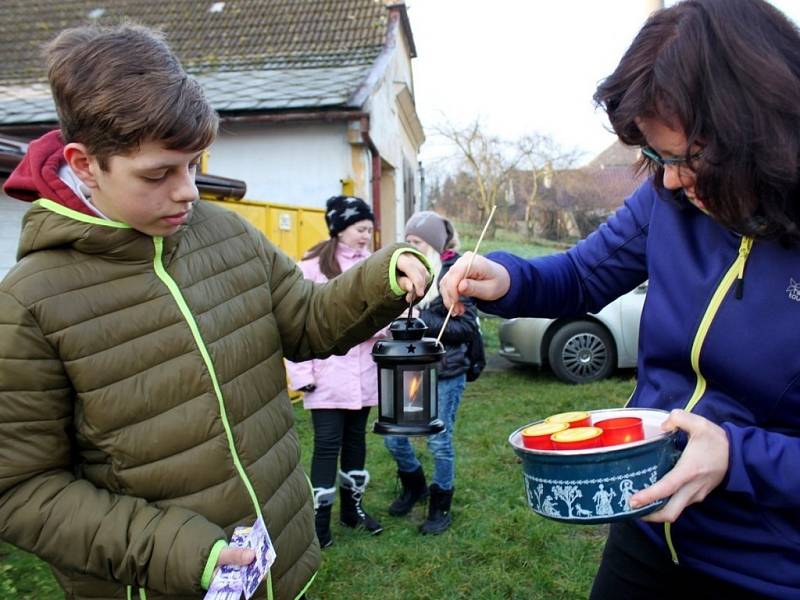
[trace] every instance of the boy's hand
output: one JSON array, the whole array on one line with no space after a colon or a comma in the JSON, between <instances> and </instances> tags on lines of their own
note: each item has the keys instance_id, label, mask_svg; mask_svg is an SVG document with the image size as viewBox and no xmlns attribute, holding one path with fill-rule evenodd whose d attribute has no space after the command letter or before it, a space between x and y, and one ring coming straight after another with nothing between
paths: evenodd
<instances>
[{"instance_id":1,"label":"boy's hand","mask_svg":"<svg viewBox=\"0 0 800 600\"><path fill-rule=\"evenodd\" d=\"M510 287L510 275L503 266L480 255L475 255L471 252L467 252L454 263L440 283L440 291L445 307L449 308L453 305L452 316L460 316L464 314L466 307L459 301L460 296L469 296L488 301L496 300L506 294ZM470 259L474 255L469 271L468 278L465 278Z\"/></svg>"},{"instance_id":2,"label":"boy's hand","mask_svg":"<svg viewBox=\"0 0 800 600\"><path fill-rule=\"evenodd\" d=\"M417 299L422 298L425 294L429 280L430 274L425 265L421 262L417 256L409 252L403 252L397 259L396 267L398 272L397 283L402 289L406 290L406 301L410 303L412 300L412 296L411 292L413 291L413 298Z\"/></svg>"},{"instance_id":3,"label":"boy's hand","mask_svg":"<svg viewBox=\"0 0 800 600\"><path fill-rule=\"evenodd\" d=\"M226 565L239 566L246 566L253 562L255 558L255 551L251 549L241 548L237 548L228 546L221 550L216 566L221 567Z\"/></svg>"}]
</instances>

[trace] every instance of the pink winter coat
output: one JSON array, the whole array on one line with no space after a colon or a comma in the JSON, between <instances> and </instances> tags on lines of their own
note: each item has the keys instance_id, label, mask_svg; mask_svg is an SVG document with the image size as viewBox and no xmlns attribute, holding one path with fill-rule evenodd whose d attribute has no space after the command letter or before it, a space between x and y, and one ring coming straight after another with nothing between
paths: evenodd
<instances>
[{"instance_id":1,"label":"pink winter coat","mask_svg":"<svg viewBox=\"0 0 800 600\"><path fill-rule=\"evenodd\" d=\"M310 384L316 384L316 391L304 393L304 409L346 409L357 410L367 406L375 406L378 402L377 369L371 355L372 348L376 340L386 336L385 328L371 338L352 348L344 356L334 356L321 360L316 359L298 363L286 361L291 389L298 389ZM336 256L341 268L345 271L371 254L364 250L355 250L339 243ZM320 271L318 257L301 261L300 266L305 278L322 284L328 280Z\"/></svg>"}]
</instances>

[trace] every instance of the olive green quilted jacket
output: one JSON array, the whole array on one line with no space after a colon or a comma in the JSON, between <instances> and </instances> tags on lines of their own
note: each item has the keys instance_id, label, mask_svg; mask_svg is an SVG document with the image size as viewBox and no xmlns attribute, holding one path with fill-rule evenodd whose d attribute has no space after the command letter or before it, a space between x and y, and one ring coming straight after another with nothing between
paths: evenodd
<instances>
[{"instance_id":1,"label":"olive green quilted jacket","mask_svg":"<svg viewBox=\"0 0 800 600\"><path fill-rule=\"evenodd\" d=\"M187 228L168 238L152 238L120 224L89 217L42 199L25 216L17 265L0 284L0 538L48 560L69 598L199 598L212 573L206 564L237 525L250 525L261 511L277 551L270 582L276 599L291 599L304 592L320 563L309 483L300 465L300 450L287 391L283 357L296 361L343 352L389 322L404 306L389 287L389 261L397 247L388 247L324 286L306 281L293 261L232 212L200 202Z\"/></svg>"}]
</instances>

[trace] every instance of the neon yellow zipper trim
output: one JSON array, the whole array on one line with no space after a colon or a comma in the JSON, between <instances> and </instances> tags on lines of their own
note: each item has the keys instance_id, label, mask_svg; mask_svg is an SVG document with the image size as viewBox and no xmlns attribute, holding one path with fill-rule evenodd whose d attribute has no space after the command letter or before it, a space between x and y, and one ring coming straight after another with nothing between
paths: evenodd
<instances>
[{"instance_id":1,"label":"neon yellow zipper trim","mask_svg":"<svg viewBox=\"0 0 800 600\"><path fill-rule=\"evenodd\" d=\"M240 476L243 481L253 503L258 517L262 516L260 503L241 463L235 446L233 434L228 419L223 396L218 381L214 366L193 315L185 301L179 288L175 282L166 271L162 263L163 249L163 237L153 237L155 248L154 267L157 275L170 291L190 329L209 373L218 402L223 425L234 464Z\"/></svg>"},{"instance_id":2,"label":"neon yellow zipper trim","mask_svg":"<svg viewBox=\"0 0 800 600\"><path fill-rule=\"evenodd\" d=\"M125 223L93 216L74 210L48 199L41 198L33 202L33 205L40 206L63 216L82 222L97 225L121 229L131 229L131 226Z\"/></svg>"},{"instance_id":3,"label":"neon yellow zipper trim","mask_svg":"<svg viewBox=\"0 0 800 600\"><path fill-rule=\"evenodd\" d=\"M714 293L701 321L694 339L691 351L691 366L697 377L695 389L684 409L690 413L706 391L707 382L700 370L700 356L701 350L711 325L725 297L737 280L743 278L745 265L753 244L753 239L749 237L742 237L740 244L737 258L729 268ZM678 565L678 557L671 536L671 523L665 523L664 528L666 540L673 562Z\"/></svg>"},{"instance_id":4,"label":"neon yellow zipper trim","mask_svg":"<svg viewBox=\"0 0 800 600\"><path fill-rule=\"evenodd\" d=\"M314 572L314 573L310 579L304 587L295 598L295 600L298 600L303 597L303 596L311 586L317 576L318 572ZM269 589L271 594L271 579L269 582Z\"/></svg>"},{"instance_id":5,"label":"neon yellow zipper trim","mask_svg":"<svg viewBox=\"0 0 800 600\"><path fill-rule=\"evenodd\" d=\"M233 462L250 496L258 516L263 518L259 501L250 481L241 463L236 450L232 433L228 420L221 389L218 383L214 366L190 309L186 303L178 286L165 270L162 263L163 249L163 237L153 237L155 249L154 268L156 274L166 286L176 302L190 329L210 375L220 409L221 416ZM61 215L84 223L121 229L131 229L131 226L125 223L96 217L71 209L46 198L40 198L32 203ZM267 594L269 600L273 599L271 571L267 575ZM126 586L126 600L132 600L132 586ZM143 588L139 588L139 594L140 600L146 600L146 593Z\"/></svg>"},{"instance_id":6,"label":"neon yellow zipper trim","mask_svg":"<svg viewBox=\"0 0 800 600\"><path fill-rule=\"evenodd\" d=\"M142 588L138 588L138 594L140 600L147 600L146 591ZM126 586L126 600L133 600L132 593L132 586Z\"/></svg>"},{"instance_id":7,"label":"neon yellow zipper trim","mask_svg":"<svg viewBox=\"0 0 800 600\"><path fill-rule=\"evenodd\" d=\"M153 242L155 247L154 268L156 274L166 286L173 297L189 327L209 373L218 402L222 421L233 462L240 477L244 484L259 517L263 518L260 503L237 453L233 435L227 415L224 400L213 363L193 315L186 302L177 284L166 271L162 263L163 249L163 237L153 237ZM271 571L267 575L267 595L269 600L273 598Z\"/></svg>"}]
</instances>

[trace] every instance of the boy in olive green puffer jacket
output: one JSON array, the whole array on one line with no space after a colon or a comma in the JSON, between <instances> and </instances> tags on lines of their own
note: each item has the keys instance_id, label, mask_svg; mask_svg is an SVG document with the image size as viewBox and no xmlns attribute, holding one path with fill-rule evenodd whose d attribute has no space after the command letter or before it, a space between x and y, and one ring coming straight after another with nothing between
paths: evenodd
<instances>
[{"instance_id":1,"label":"boy in olive green puffer jacket","mask_svg":"<svg viewBox=\"0 0 800 600\"><path fill-rule=\"evenodd\" d=\"M291 260L236 214L198 200L193 176L201 154L216 138L217 118L196 82L188 76L160 36L140 26L88 27L64 31L47 48L49 78L62 128L31 143L26 157L5 185L6 193L34 204L25 217L17 263L0 285L0 538L46 559L70 598L199 598L219 565L250 563L253 552L226 546L233 529L263 516L278 555L265 586L269 595L286 600L303 594L320 563L309 485L299 463L300 450L286 388L283 357L296 361L342 353L384 326L404 308L406 291L422 295L429 279L426 266L404 246L388 247L325 286L309 283Z\"/></svg>"}]
</instances>

